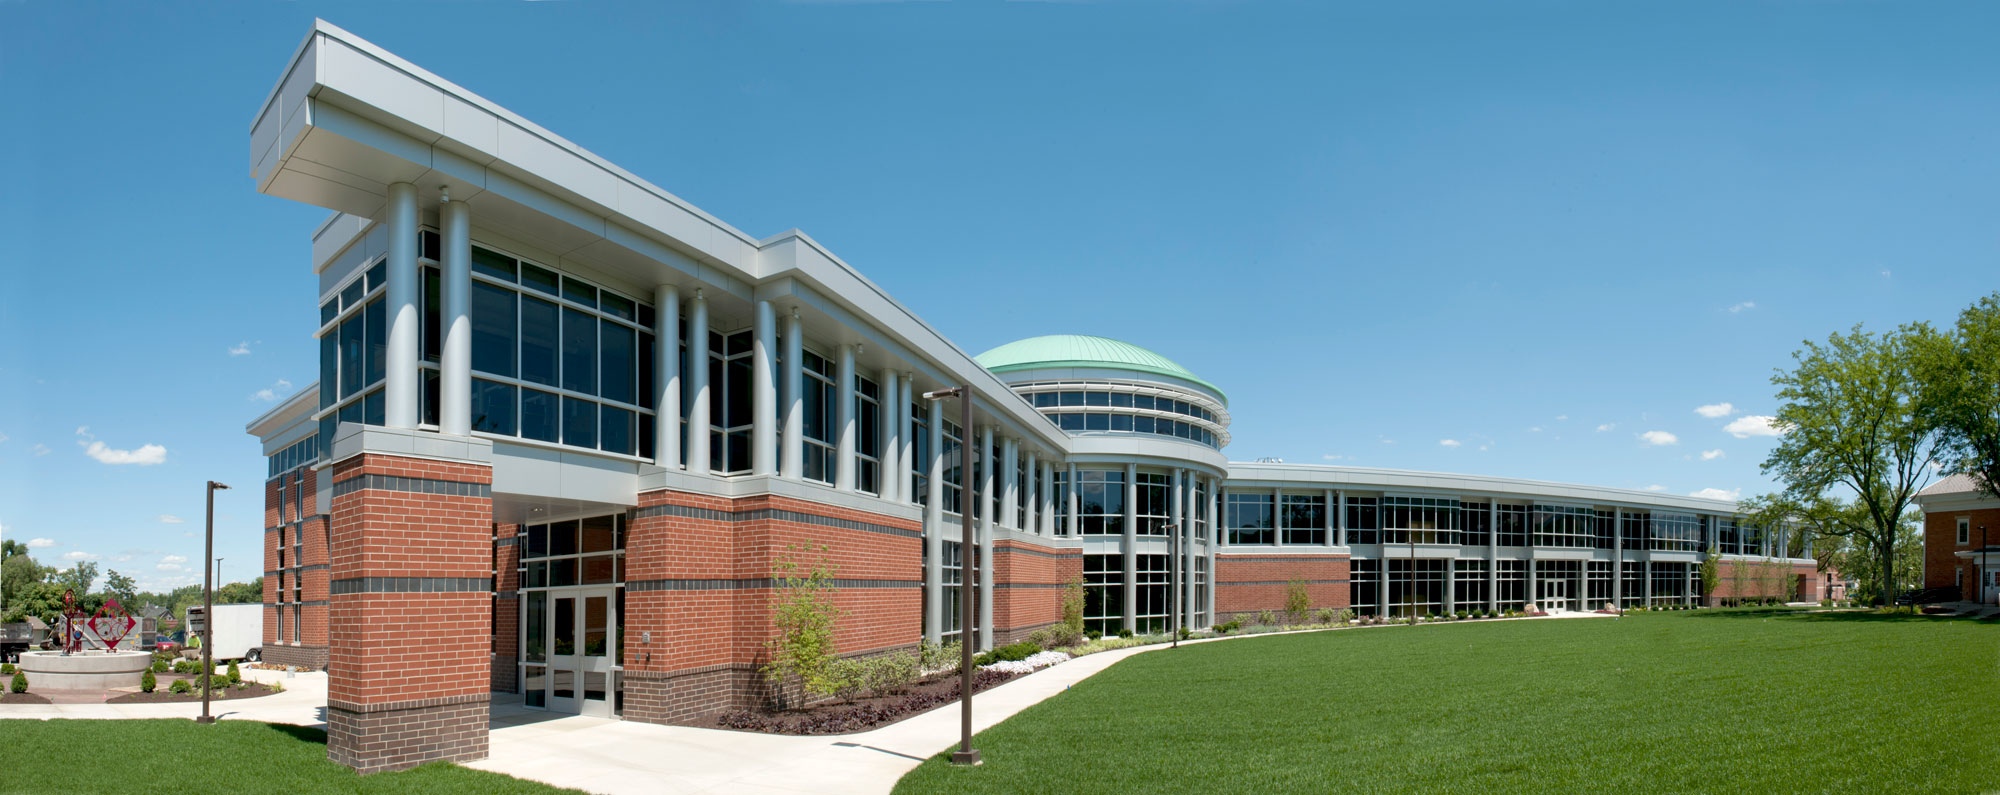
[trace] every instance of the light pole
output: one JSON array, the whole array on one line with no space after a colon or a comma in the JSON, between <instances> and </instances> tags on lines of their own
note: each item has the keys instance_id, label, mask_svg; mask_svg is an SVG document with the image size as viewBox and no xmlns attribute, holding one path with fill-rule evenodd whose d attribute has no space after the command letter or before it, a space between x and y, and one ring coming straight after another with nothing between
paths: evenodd
<instances>
[{"instance_id":1,"label":"light pole","mask_svg":"<svg viewBox=\"0 0 2000 795\"><path fill-rule=\"evenodd\" d=\"M973 429L973 394L968 384L924 393L928 401L958 396L962 402L960 486L961 490L961 619L960 632L961 654L961 741L951 760L953 765L977 765L981 763L980 752L971 746L974 679L973 646L974 602L978 595L972 584L978 570L974 553L976 541L973 518L974 493L973 474L979 455Z\"/></svg>"},{"instance_id":2,"label":"light pole","mask_svg":"<svg viewBox=\"0 0 2000 795\"><path fill-rule=\"evenodd\" d=\"M215 576L215 567L204 565L204 603L202 636L203 658L202 679L202 714L195 722L205 724L212 723L216 720L210 711L210 691L213 662L212 628L213 624L213 583ZM213 523L214 515L213 504L215 491L230 489L226 485L211 480L206 483L205 562L213 557Z\"/></svg>"},{"instance_id":3,"label":"light pole","mask_svg":"<svg viewBox=\"0 0 2000 795\"><path fill-rule=\"evenodd\" d=\"M1168 602L1169 620L1168 629L1171 636L1170 648L1177 649L1180 636L1181 621L1179 599L1181 569L1180 534L1180 524L1168 524L1169 564Z\"/></svg>"}]
</instances>

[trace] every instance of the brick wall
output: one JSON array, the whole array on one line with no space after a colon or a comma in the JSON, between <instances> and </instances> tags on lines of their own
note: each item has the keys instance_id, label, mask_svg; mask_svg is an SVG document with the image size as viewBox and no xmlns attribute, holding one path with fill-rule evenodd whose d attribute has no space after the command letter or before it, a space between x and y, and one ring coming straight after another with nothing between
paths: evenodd
<instances>
[{"instance_id":1,"label":"brick wall","mask_svg":"<svg viewBox=\"0 0 2000 795\"><path fill-rule=\"evenodd\" d=\"M1350 605L1350 564L1347 556L1279 554L1261 555L1226 554L1217 556L1215 578L1216 622L1224 622L1238 617L1254 621L1256 613L1266 610L1281 614L1285 607L1290 581L1295 578L1305 579L1312 609L1328 608L1343 609Z\"/></svg>"},{"instance_id":2,"label":"brick wall","mask_svg":"<svg viewBox=\"0 0 2000 795\"><path fill-rule=\"evenodd\" d=\"M1061 619L1061 592L1068 580L1082 576L1081 549L1065 549L1009 538L995 542L993 606L994 643L1003 645L1022 639L1035 630L1055 624Z\"/></svg>"},{"instance_id":3,"label":"brick wall","mask_svg":"<svg viewBox=\"0 0 2000 795\"><path fill-rule=\"evenodd\" d=\"M495 526L493 547L494 591L492 610L493 646L491 668L491 689L496 692L518 693L518 669L520 621L519 575L518 566L520 555L520 525L500 524Z\"/></svg>"},{"instance_id":4,"label":"brick wall","mask_svg":"<svg viewBox=\"0 0 2000 795\"><path fill-rule=\"evenodd\" d=\"M1986 543L2000 547L2000 507L1970 510L1926 512L1924 520L1924 587L1948 587L1958 584L1964 599L1977 601L1980 595L1977 585L1978 560L1958 557L1958 552L1980 549L1982 540L1979 527L1987 527ZM1961 545L1957 540L1957 524L1960 517L1968 518L1969 528L1967 542ZM1994 555L1995 562L2000 562L2000 555Z\"/></svg>"},{"instance_id":5,"label":"brick wall","mask_svg":"<svg viewBox=\"0 0 2000 795\"><path fill-rule=\"evenodd\" d=\"M1815 564L1792 564L1781 561L1735 560L1725 558L1717 562L1718 581L1716 588L1707 597L1709 603L1732 603L1741 599L1759 599L1774 597L1789 601L1795 598L1815 602L1824 597L1824 585Z\"/></svg>"},{"instance_id":6,"label":"brick wall","mask_svg":"<svg viewBox=\"0 0 2000 795\"><path fill-rule=\"evenodd\" d=\"M400 769L435 760L484 759L491 674L493 550L489 467L366 453L335 465L330 541L331 565L328 706L329 757L363 772Z\"/></svg>"},{"instance_id":7,"label":"brick wall","mask_svg":"<svg viewBox=\"0 0 2000 795\"><path fill-rule=\"evenodd\" d=\"M626 545L625 718L660 723L683 721L697 715L747 706L767 696L756 670L767 658L764 642L775 635L770 622L774 593L772 580L783 575L778 564L795 544L809 548L804 558L825 557L835 565L838 588L835 605L845 612L835 628L836 649L847 656L915 646L921 631L921 526L918 522L769 495L732 499L670 491L639 494L639 505L629 516Z\"/></svg>"},{"instance_id":8,"label":"brick wall","mask_svg":"<svg viewBox=\"0 0 2000 795\"><path fill-rule=\"evenodd\" d=\"M325 515L314 513L318 471L303 467L265 482L264 578L262 598L266 607L262 643L264 659L277 663L323 669L327 661L330 560L327 549L328 529Z\"/></svg>"}]
</instances>

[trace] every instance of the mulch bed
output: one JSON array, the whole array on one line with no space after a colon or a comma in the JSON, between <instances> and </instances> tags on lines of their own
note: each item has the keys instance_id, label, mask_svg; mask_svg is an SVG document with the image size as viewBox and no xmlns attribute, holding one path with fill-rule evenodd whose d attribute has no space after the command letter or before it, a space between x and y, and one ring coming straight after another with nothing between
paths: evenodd
<instances>
[{"instance_id":1,"label":"mulch bed","mask_svg":"<svg viewBox=\"0 0 2000 795\"><path fill-rule=\"evenodd\" d=\"M43 705L52 703L48 698L34 693L14 693L8 692L0 695L0 705L23 705L32 704Z\"/></svg>"},{"instance_id":2,"label":"mulch bed","mask_svg":"<svg viewBox=\"0 0 2000 795\"><path fill-rule=\"evenodd\" d=\"M857 698L850 702L830 701L796 709L778 710L742 710L692 718L683 725L767 733L803 735L848 734L886 726L958 701L961 679L956 672L936 675L906 687L887 693ZM991 670L980 670L975 676L974 693L982 692L1021 675Z\"/></svg>"},{"instance_id":3,"label":"mulch bed","mask_svg":"<svg viewBox=\"0 0 2000 795\"><path fill-rule=\"evenodd\" d=\"M107 699L105 703L119 704L150 703L200 702L201 697L198 687L198 677L191 675L156 674L157 689L151 693L137 692L124 694ZM210 701L229 700L241 700L271 695L277 692L264 685L246 680L242 688L231 687L219 689L210 696ZM188 680L192 689L187 694L177 694L170 691L172 682L178 680ZM223 680L219 672L214 679L219 683Z\"/></svg>"}]
</instances>

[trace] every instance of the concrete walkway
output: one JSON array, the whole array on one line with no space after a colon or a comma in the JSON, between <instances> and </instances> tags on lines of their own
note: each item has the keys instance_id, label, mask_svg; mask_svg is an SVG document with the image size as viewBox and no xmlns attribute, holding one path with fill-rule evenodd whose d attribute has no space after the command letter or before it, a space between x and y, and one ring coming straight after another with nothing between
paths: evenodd
<instances>
[{"instance_id":1,"label":"concrete walkway","mask_svg":"<svg viewBox=\"0 0 2000 795\"><path fill-rule=\"evenodd\" d=\"M244 668L240 671L246 679L261 682L280 682L287 689L277 694L238 701L215 701L210 704L211 713L221 719L246 720L309 726L324 725L328 681L324 673L295 673ZM101 719L194 718L202 714L200 701L138 704L112 704L99 701L91 703L54 703L46 705L0 705L0 719L50 719L54 718ZM50 693L52 700L59 694Z\"/></svg>"}]
</instances>

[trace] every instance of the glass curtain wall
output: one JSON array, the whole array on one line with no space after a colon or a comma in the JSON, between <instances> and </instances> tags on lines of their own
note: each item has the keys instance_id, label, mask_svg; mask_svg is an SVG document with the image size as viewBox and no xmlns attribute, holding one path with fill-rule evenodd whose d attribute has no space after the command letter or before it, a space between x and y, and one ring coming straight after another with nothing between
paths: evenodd
<instances>
[{"instance_id":1,"label":"glass curtain wall","mask_svg":"<svg viewBox=\"0 0 2000 795\"><path fill-rule=\"evenodd\" d=\"M1273 495L1269 493L1251 493L1232 491L1226 495L1225 514L1225 525L1227 533L1227 543L1234 545L1269 545L1275 542Z\"/></svg>"},{"instance_id":2,"label":"glass curtain wall","mask_svg":"<svg viewBox=\"0 0 2000 795\"><path fill-rule=\"evenodd\" d=\"M1326 502L1324 494L1281 494L1279 516L1281 523L1282 543L1290 545L1324 545L1327 541Z\"/></svg>"},{"instance_id":3,"label":"glass curtain wall","mask_svg":"<svg viewBox=\"0 0 2000 795\"><path fill-rule=\"evenodd\" d=\"M1349 545L1379 543L1379 510L1376 497L1359 497L1349 496L1346 500L1346 516L1347 538Z\"/></svg>"},{"instance_id":4,"label":"glass curtain wall","mask_svg":"<svg viewBox=\"0 0 2000 795\"><path fill-rule=\"evenodd\" d=\"M1123 555L1084 555L1085 628L1107 634L1116 634L1123 626L1124 609L1123 594Z\"/></svg>"}]
</instances>

